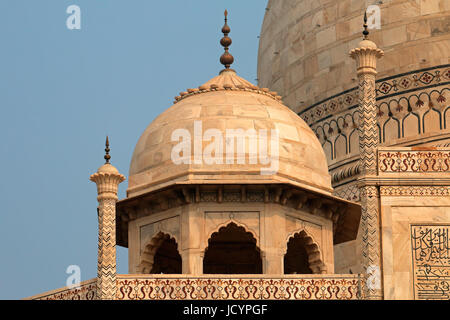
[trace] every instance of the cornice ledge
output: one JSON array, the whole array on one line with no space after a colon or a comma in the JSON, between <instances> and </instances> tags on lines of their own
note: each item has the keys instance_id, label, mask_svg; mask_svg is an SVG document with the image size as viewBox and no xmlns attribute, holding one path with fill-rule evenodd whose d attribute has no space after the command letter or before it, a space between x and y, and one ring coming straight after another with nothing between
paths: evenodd
<instances>
[{"instance_id":1,"label":"cornice ledge","mask_svg":"<svg viewBox=\"0 0 450 320\"><path fill-rule=\"evenodd\" d=\"M391 177L369 176L365 176L357 179L357 183L358 187L371 185L369 186L450 186L450 177L442 177L438 178L434 177Z\"/></svg>"}]
</instances>

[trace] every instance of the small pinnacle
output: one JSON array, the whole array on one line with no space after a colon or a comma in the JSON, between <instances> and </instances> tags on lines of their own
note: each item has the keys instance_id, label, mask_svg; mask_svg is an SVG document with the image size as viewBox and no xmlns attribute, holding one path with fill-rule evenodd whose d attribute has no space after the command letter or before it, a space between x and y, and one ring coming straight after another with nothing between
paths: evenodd
<instances>
[{"instance_id":1,"label":"small pinnacle","mask_svg":"<svg viewBox=\"0 0 450 320\"><path fill-rule=\"evenodd\" d=\"M106 146L105 150L105 154L104 159L106 160L105 164L108 164L111 157L109 154L110 150L109 145L109 140L107 135L106 140L105 146Z\"/></svg>"},{"instance_id":2,"label":"small pinnacle","mask_svg":"<svg viewBox=\"0 0 450 320\"><path fill-rule=\"evenodd\" d=\"M228 13L226 9L224 13L225 19L225 23L222 29L222 34L223 32L224 36L220 41L221 45L224 47L224 51L225 51L220 58L220 62L225 66L225 69L229 69L231 64L235 61L234 60L233 56L228 52L230 44L231 46L232 41L230 37L227 37L231 30L227 23L227 19Z\"/></svg>"},{"instance_id":3,"label":"small pinnacle","mask_svg":"<svg viewBox=\"0 0 450 320\"><path fill-rule=\"evenodd\" d=\"M364 31L362 32L363 34L363 39L365 40L367 39L369 34L367 22L367 9L364 14L364 25L363 23Z\"/></svg>"}]
</instances>

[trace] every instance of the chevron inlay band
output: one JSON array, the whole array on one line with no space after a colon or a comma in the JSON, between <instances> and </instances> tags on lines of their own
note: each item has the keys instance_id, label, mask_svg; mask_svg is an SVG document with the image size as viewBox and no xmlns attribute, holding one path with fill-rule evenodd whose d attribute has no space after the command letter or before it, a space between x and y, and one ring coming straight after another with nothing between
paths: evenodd
<instances>
[{"instance_id":1,"label":"chevron inlay band","mask_svg":"<svg viewBox=\"0 0 450 320\"><path fill-rule=\"evenodd\" d=\"M359 135L360 159L360 169L362 180L368 176L376 176L377 172L377 150L379 138L377 124L376 88L375 84L376 68L377 59L384 55L383 51L377 48L376 44L369 40L365 39L359 43L359 48L351 50L350 55L356 61L358 78L359 82L358 95L359 101L358 106L358 110L360 114L360 121L358 129ZM379 209L379 189L375 186L366 186L363 181L360 187L361 209L362 252L363 266L366 272L367 282L365 296L369 299L382 299L383 297L381 285L377 285L381 279L375 279L375 277L381 277L381 255L380 232Z\"/></svg>"},{"instance_id":2,"label":"chevron inlay band","mask_svg":"<svg viewBox=\"0 0 450 320\"><path fill-rule=\"evenodd\" d=\"M99 203L98 210L98 264L97 287L96 298L102 300L111 300L115 299L116 291L116 206L118 185L126 178L119 173L115 167L108 163L106 163L95 172L89 179L97 184L98 196L97 198Z\"/></svg>"}]
</instances>

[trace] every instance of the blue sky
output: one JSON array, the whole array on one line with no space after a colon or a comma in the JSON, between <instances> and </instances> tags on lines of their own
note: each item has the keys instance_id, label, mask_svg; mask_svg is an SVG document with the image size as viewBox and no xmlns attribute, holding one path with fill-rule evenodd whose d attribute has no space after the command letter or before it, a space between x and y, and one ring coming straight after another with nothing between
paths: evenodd
<instances>
[{"instance_id":1,"label":"blue sky","mask_svg":"<svg viewBox=\"0 0 450 320\"><path fill-rule=\"evenodd\" d=\"M255 84L258 40L266 5L266 0L230 0L224 1L188 0L1 0L0 5L0 143L2 178L0 185L1 202L0 225L0 299L17 299L64 286L67 278L66 269L69 265L80 265L82 281L96 277L97 247L96 187L88 178L103 162L105 134L110 135L112 163L127 176L133 149L140 135L155 117L172 104L173 99L179 92L206 82L222 69L218 61L223 50L219 43L224 9L228 9L233 44L230 49L235 58L233 67L242 76ZM81 8L81 30L70 30L66 27L67 7L74 4ZM118 273L128 273L127 249L118 247ZM119 198L125 198L126 181L119 188Z\"/></svg>"}]
</instances>

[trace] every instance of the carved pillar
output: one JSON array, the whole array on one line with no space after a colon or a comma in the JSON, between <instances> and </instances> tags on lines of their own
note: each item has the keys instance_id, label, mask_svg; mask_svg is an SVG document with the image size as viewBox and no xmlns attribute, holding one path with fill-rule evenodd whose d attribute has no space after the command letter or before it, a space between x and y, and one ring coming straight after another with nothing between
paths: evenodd
<instances>
[{"instance_id":1,"label":"carved pillar","mask_svg":"<svg viewBox=\"0 0 450 320\"><path fill-rule=\"evenodd\" d=\"M202 275L203 273L203 262L204 254L203 250L197 249L186 249L181 252L182 258L182 273L184 274L197 275Z\"/></svg>"},{"instance_id":2,"label":"carved pillar","mask_svg":"<svg viewBox=\"0 0 450 320\"><path fill-rule=\"evenodd\" d=\"M99 225L98 244L98 264L97 287L97 299L104 300L111 300L115 299L116 291L116 206L118 185L125 180L125 176L121 175L115 167L108 163L109 159L108 153L107 163L98 169L98 171L90 176L90 180L97 184L98 197L97 198L99 204L98 209L98 221Z\"/></svg>"},{"instance_id":3,"label":"carved pillar","mask_svg":"<svg viewBox=\"0 0 450 320\"><path fill-rule=\"evenodd\" d=\"M269 274L274 275L272 274L280 275L284 274L284 253L278 250L274 249L265 252L262 257L263 263L263 274Z\"/></svg>"},{"instance_id":4,"label":"carved pillar","mask_svg":"<svg viewBox=\"0 0 450 320\"><path fill-rule=\"evenodd\" d=\"M377 186L368 184L366 179L377 175L377 161L376 157L379 138L378 134L377 119L376 92L375 87L376 65L377 59L383 56L383 51L377 48L376 44L367 39L368 32L367 29L363 32L364 36L364 40L360 42L358 47L350 51L350 56L356 60L359 85L359 107L360 121L358 129L359 134L360 156L360 176L359 183L361 199L362 214L361 219L363 267L369 277L368 280L374 281L373 274L380 275L381 263L380 225L379 214L379 190ZM381 289L378 285L379 281L367 282L365 297L368 299L382 299L383 295Z\"/></svg>"}]
</instances>

